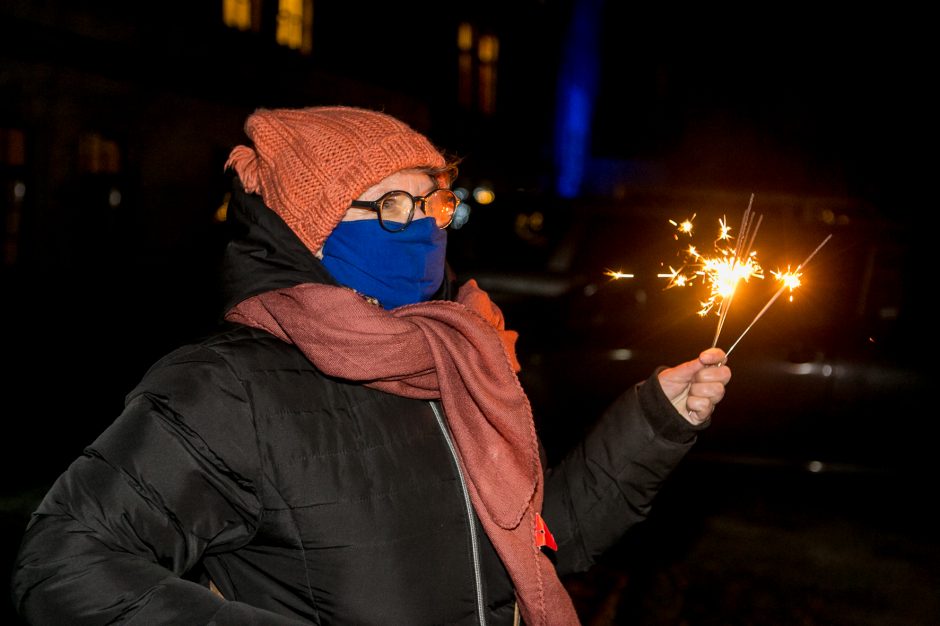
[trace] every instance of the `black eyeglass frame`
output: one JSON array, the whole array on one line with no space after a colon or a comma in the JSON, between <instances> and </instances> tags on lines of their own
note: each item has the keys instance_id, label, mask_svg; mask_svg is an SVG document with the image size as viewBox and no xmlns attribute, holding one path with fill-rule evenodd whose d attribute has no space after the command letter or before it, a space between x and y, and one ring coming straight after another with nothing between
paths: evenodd
<instances>
[{"instance_id":1,"label":"black eyeglass frame","mask_svg":"<svg viewBox=\"0 0 940 626\"><path fill-rule=\"evenodd\" d=\"M452 223L457 206L460 200L452 190L444 188L438 188L423 196L414 196L405 190L393 190L385 193L379 199L372 201L355 200L351 202L351 207L371 210L376 212L381 228L389 232L402 232L412 223L415 210L420 204L422 212L427 203L427 198L436 193L445 192L453 198L454 211L452 211L447 222L443 224L438 223L436 217L432 216L440 229L445 229ZM384 222L381 206L384 200L392 194L403 194L411 198L412 202L411 208L405 220L400 228L392 228Z\"/></svg>"}]
</instances>

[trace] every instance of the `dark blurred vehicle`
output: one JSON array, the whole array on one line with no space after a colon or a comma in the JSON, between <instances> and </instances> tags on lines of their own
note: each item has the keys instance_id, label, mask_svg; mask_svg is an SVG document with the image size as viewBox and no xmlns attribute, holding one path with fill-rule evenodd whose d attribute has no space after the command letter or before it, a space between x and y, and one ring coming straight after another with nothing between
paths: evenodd
<instances>
[{"instance_id":1,"label":"dark blurred vehicle","mask_svg":"<svg viewBox=\"0 0 940 626\"><path fill-rule=\"evenodd\" d=\"M915 281L917 258L906 223L886 221L873 208L853 199L755 196L752 212L761 218L754 245L766 276L741 285L734 298L717 344L727 350L778 289L770 270L795 269L830 233L832 237L803 270L803 286L775 301L731 352L733 380L712 424L694 451L699 457L752 463L792 465L812 471L898 469L929 462L932 439L938 430L928 408L926 299ZM667 289L663 274L682 265L682 251L692 242L706 255L712 251L721 218L736 234L749 198L741 194L694 193L682 194L644 191L624 195L623 199L569 202L523 194L505 194L492 205L477 210L466 226L451 237L451 260L460 278L476 278L502 308L509 327L519 331L520 379L528 393L550 455L561 455L616 395L660 366L688 360L713 342L719 317L697 315L705 296L703 285ZM694 216L693 237L679 234L672 223ZM632 274L632 278L612 279L604 273L610 270Z\"/></svg>"}]
</instances>

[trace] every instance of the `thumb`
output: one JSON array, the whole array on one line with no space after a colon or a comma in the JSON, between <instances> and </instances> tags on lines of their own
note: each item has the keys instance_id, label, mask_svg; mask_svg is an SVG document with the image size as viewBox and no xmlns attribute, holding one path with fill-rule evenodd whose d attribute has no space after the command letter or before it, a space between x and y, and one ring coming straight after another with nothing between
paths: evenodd
<instances>
[{"instance_id":1,"label":"thumb","mask_svg":"<svg viewBox=\"0 0 940 626\"><path fill-rule=\"evenodd\" d=\"M699 361L706 366L711 366L724 364L727 359L726 353L721 348L709 348L699 354Z\"/></svg>"},{"instance_id":2,"label":"thumb","mask_svg":"<svg viewBox=\"0 0 940 626\"><path fill-rule=\"evenodd\" d=\"M696 373L706 366L698 359L693 359L664 370L660 375L660 379L665 379L671 383L684 386L690 384Z\"/></svg>"},{"instance_id":3,"label":"thumb","mask_svg":"<svg viewBox=\"0 0 940 626\"><path fill-rule=\"evenodd\" d=\"M667 396L672 397L665 385L675 385L681 387L686 387L691 383L696 374L704 368L705 364L699 358L667 368L659 373L659 380L663 385L663 391L665 391Z\"/></svg>"}]
</instances>

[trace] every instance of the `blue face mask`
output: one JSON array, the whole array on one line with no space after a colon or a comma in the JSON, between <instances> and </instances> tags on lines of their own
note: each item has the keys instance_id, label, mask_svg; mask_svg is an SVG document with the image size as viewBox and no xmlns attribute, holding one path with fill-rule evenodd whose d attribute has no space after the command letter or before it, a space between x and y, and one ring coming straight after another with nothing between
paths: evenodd
<instances>
[{"instance_id":1,"label":"blue face mask","mask_svg":"<svg viewBox=\"0 0 940 626\"><path fill-rule=\"evenodd\" d=\"M437 291L443 281L446 249L446 232L438 227L432 217L413 220L405 230L393 233L383 229L375 219L340 222L324 243L322 263L340 284L377 299L386 310L403 305L426 301Z\"/></svg>"}]
</instances>

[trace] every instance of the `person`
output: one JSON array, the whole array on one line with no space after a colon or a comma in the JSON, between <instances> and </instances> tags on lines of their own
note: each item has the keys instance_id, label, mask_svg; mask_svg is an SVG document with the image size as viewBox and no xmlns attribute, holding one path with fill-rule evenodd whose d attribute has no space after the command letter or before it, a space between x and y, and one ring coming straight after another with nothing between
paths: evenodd
<instances>
[{"instance_id":1,"label":"person","mask_svg":"<svg viewBox=\"0 0 940 626\"><path fill-rule=\"evenodd\" d=\"M393 116L366 109L340 106L257 110L245 122L251 144L234 147L225 168L235 174L227 220L234 228L221 273L226 290L224 326L205 340L177 349L157 362L127 397L124 411L55 482L31 518L15 562L12 589L17 612L34 624L518 624L571 626L579 616L560 578L584 569L647 515L658 488L705 428L731 377L722 351L712 348L680 366L661 368L625 391L563 460L547 469L529 404L517 376L513 331L507 329L499 309L472 279L458 286L445 261L446 231L458 201L449 188L457 170L426 137Z\"/></svg>"}]
</instances>

